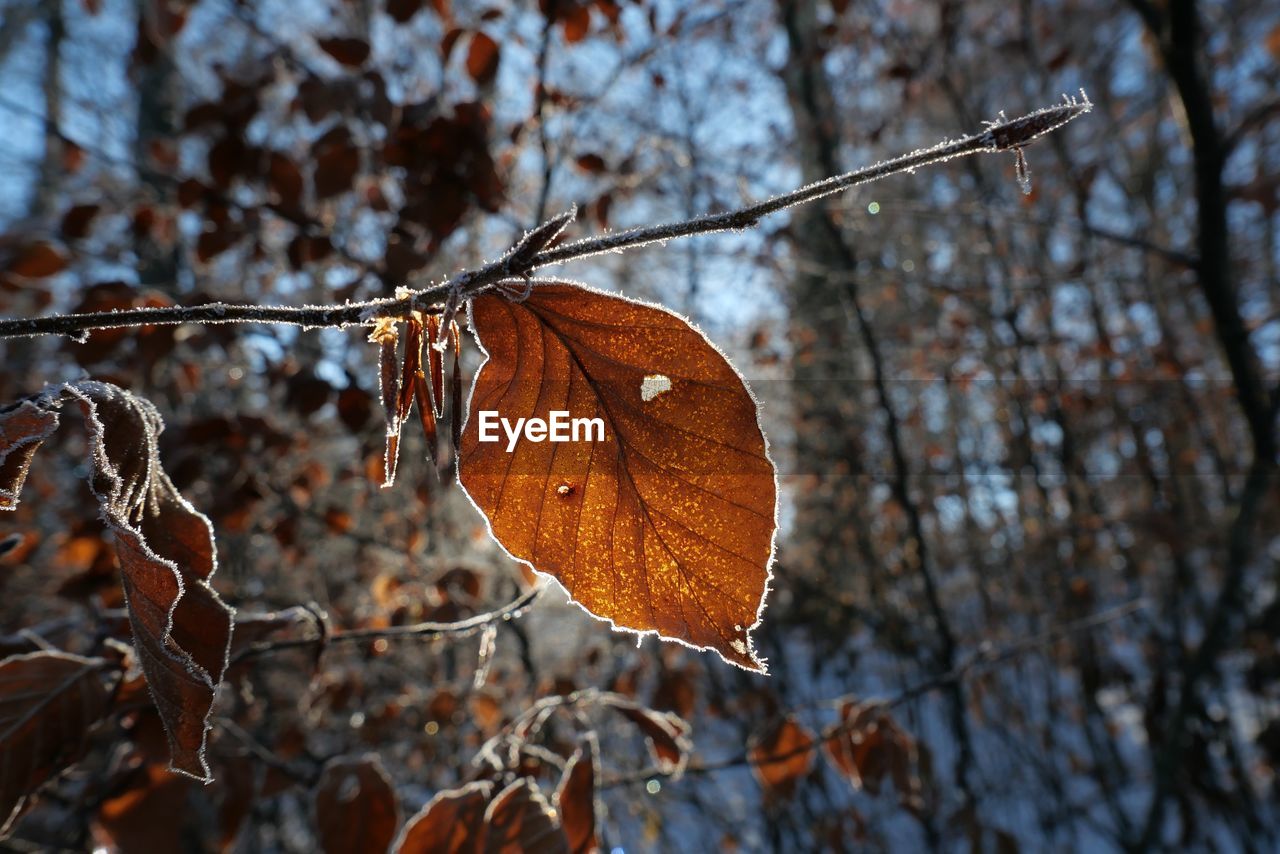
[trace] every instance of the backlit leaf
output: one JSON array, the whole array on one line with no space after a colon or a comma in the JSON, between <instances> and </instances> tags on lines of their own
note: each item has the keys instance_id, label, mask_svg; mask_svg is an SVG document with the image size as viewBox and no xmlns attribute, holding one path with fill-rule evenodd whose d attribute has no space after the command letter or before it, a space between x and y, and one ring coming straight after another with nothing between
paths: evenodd
<instances>
[{"instance_id":1,"label":"backlit leaf","mask_svg":"<svg viewBox=\"0 0 1280 854\"><path fill-rule=\"evenodd\" d=\"M590 613L618 627L717 651L725 660L751 670L764 670L748 636L764 606L775 530L776 483L753 398L735 369L697 329L667 310L567 283L537 285L523 301L489 293L472 300L471 325L487 357L475 380L460 448L459 481L489 522L492 534L512 556L553 577ZM570 418L600 418L605 441L518 441L509 453L505 434L496 441L479 441L481 412L492 412L514 424L521 418L548 419L551 411L568 412Z\"/></svg>"},{"instance_id":2,"label":"backlit leaf","mask_svg":"<svg viewBox=\"0 0 1280 854\"><path fill-rule=\"evenodd\" d=\"M398 800L389 778L377 758L338 759L326 765L316 790L315 805L320 848L329 854L344 854L360 851L386 851L395 837L399 822Z\"/></svg>"},{"instance_id":3,"label":"backlit leaf","mask_svg":"<svg viewBox=\"0 0 1280 854\"><path fill-rule=\"evenodd\" d=\"M89 730L108 713L110 700L100 676L104 661L55 652L37 652L10 657L0 663L0 839L6 835L31 794L41 785L78 759L85 746Z\"/></svg>"}]
</instances>

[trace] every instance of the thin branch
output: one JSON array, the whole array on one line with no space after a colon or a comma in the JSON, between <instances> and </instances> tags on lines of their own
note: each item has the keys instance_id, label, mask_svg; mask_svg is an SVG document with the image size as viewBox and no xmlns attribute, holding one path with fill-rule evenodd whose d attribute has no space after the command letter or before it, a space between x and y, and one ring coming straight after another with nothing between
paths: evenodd
<instances>
[{"instance_id":1,"label":"thin branch","mask_svg":"<svg viewBox=\"0 0 1280 854\"><path fill-rule=\"evenodd\" d=\"M337 631L324 635L259 642L245 648L232 657L231 664L284 650L347 643L358 643L381 639L394 640L413 638L420 640L434 640L446 637L457 639L468 637L499 621L508 621L517 617L541 595L546 586L540 585L532 588L499 608L462 620L451 622L424 622L411 625Z\"/></svg>"},{"instance_id":2,"label":"thin branch","mask_svg":"<svg viewBox=\"0 0 1280 854\"><path fill-rule=\"evenodd\" d=\"M217 727L237 740L245 750L265 765L279 771L289 778L309 786L315 785L319 777L318 769L298 765L282 758L260 742L253 735L229 718L222 717L215 720Z\"/></svg>"},{"instance_id":3,"label":"thin branch","mask_svg":"<svg viewBox=\"0 0 1280 854\"><path fill-rule=\"evenodd\" d=\"M1224 161L1229 158L1248 137L1250 133L1262 127L1275 116L1280 115L1280 99L1274 99L1263 103L1245 115L1235 127L1225 135L1223 142L1223 157Z\"/></svg>"},{"instance_id":4,"label":"thin branch","mask_svg":"<svg viewBox=\"0 0 1280 854\"><path fill-rule=\"evenodd\" d=\"M983 647L953 669L909 687L892 697L877 702L885 710L904 705L920 697L962 681L976 671L984 671L1079 633L1088 632L1121 619L1147 607L1147 599L1139 598L1002 647ZM852 719L838 722L822 730L821 735L810 744L772 755L767 764L775 764L816 749L832 737L850 732L860 722ZM752 764L752 758L746 750L721 759L688 765L681 771L684 776L710 773ZM671 775L657 766L605 780L599 788L610 788L647 781L655 777Z\"/></svg>"},{"instance_id":5,"label":"thin branch","mask_svg":"<svg viewBox=\"0 0 1280 854\"><path fill-rule=\"evenodd\" d=\"M1166 260L1193 270L1198 268L1200 261L1196 256L1174 249L1157 244L1136 235L1129 235L1109 230L1099 226L1090 224L1086 221L1082 221L1081 229L1091 236L1103 239L1160 256Z\"/></svg>"},{"instance_id":6,"label":"thin branch","mask_svg":"<svg viewBox=\"0 0 1280 854\"><path fill-rule=\"evenodd\" d=\"M854 186L975 153L1015 151L1093 109L1087 98L1039 110L1017 119L992 123L982 132L927 148L806 186L744 208L656 226L643 227L577 241L541 251L529 258L513 258L511 254L477 269L460 273L447 282L416 291L403 291L399 296L337 306L282 307L214 303L190 307L150 308L26 319L0 320L0 339L47 334L78 336L95 329L183 323L281 323L313 328L372 324L378 318L403 318L413 311L437 311L450 299L466 299L507 280L527 277L539 268L597 255L697 235L754 227L765 216L834 194Z\"/></svg>"}]
</instances>

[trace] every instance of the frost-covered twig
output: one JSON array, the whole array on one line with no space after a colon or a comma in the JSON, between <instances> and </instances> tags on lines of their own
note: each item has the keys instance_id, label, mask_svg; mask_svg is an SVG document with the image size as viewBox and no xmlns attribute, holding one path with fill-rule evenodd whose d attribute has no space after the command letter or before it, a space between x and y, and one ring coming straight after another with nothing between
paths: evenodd
<instances>
[{"instance_id":1,"label":"frost-covered twig","mask_svg":"<svg viewBox=\"0 0 1280 854\"><path fill-rule=\"evenodd\" d=\"M134 326L188 323L280 323L314 328L372 324L376 319L406 317L413 311L437 311L451 300L456 302L506 280L527 277L540 268L597 255L691 236L754 227L763 217L834 194L855 186L974 153L1014 152L1093 109L1083 92L1080 99L1066 98L1061 105L1045 108L1013 120L991 123L979 133L920 150L821 181L740 209L661 225L642 227L567 243L526 255L518 250L482 267L460 273L445 283L387 298L334 306L281 307L219 303L184 307L148 308L23 319L0 320L0 338L52 334L79 337L92 330ZM516 247L537 243L526 236ZM530 234L541 237L545 224Z\"/></svg>"},{"instance_id":2,"label":"frost-covered twig","mask_svg":"<svg viewBox=\"0 0 1280 854\"><path fill-rule=\"evenodd\" d=\"M539 584L502 606L466 619L450 622L423 622L411 625L342 630L309 637L262 641L251 645L240 651L231 658L231 664L284 650L337 644L413 638L419 640L433 640L445 637L457 639L471 636L498 622L514 619L540 596L545 588Z\"/></svg>"}]
</instances>

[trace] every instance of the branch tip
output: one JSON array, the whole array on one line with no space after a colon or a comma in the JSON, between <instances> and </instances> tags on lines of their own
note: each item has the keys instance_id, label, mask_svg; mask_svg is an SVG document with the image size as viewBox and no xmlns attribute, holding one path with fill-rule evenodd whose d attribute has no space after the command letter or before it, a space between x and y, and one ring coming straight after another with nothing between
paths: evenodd
<instances>
[{"instance_id":1,"label":"branch tip","mask_svg":"<svg viewBox=\"0 0 1280 854\"><path fill-rule=\"evenodd\" d=\"M989 138L991 148L998 151L1005 151L1019 148L1065 125L1081 115L1090 112L1094 106L1082 88L1078 97L1064 95L1062 104L1038 110L1011 121L1005 120L1002 113L1000 120L989 124L985 136Z\"/></svg>"}]
</instances>

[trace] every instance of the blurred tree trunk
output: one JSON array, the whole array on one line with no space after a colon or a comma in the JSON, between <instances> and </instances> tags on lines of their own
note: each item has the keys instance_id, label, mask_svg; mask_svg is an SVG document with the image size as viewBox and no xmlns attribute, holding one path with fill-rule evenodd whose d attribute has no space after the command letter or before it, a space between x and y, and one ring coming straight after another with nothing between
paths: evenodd
<instances>
[{"instance_id":1,"label":"blurred tree trunk","mask_svg":"<svg viewBox=\"0 0 1280 854\"><path fill-rule=\"evenodd\" d=\"M873 481L887 482L894 500L906 520L897 551L908 596L923 592L922 625L903 645L920 670L938 675L952 673L958 662L958 641L941 601L938 572L925 531L920 501L912 492L903 430L889 393L889 370L880 336L859 292L856 254L829 208L814 204L795 216L792 237L800 270L790 292L798 441L797 464L807 477L799 493L797 516L805 522L795 530L790 551L806 580L816 585L807 591L815 606L830 600L830 587L845 595L865 589L875 610L882 615L889 603L877 592L879 566L888 556L877 556L869 543L869 525L860 508ZM823 65L822 31L815 15L815 2L782 0L779 5L791 52L783 75L796 131L797 153L805 183L841 173L836 100ZM953 778L964 811L974 803L969 777L975 771L963 687L951 680L945 688L948 721L957 752ZM859 416L859 410L878 411L888 450L887 472L867 472L859 436L874 423ZM855 553L866 574L865 584L855 577L832 575L855 563ZM855 371L855 352L866 354L865 368ZM937 823L926 823L935 846L939 840ZM896 645L903 642L886 632L881 642ZM862 396L859 388L868 387L875 393Z\"/></svg>"},{"instance_id":2,"label":"blurred tree trunk","mask_svg":"<svg viewBox=\"0 0 1280 854\"><path fill-rule=\"evenodd\" d=\"M1219 682L1221 658L1237 643L1237 633L1246 613L1245 588L1254 549L1253 534L1263 504L1273 494L1277 461L1275 422L1280 403L1280 389L1268 390L1258 354L1250 339L1240 310L1227 217L1227 188L1222 175L1231 149L1215 109L1212 73L1203 55L1206 36L1195 0L1175 0L1161 7L1145 0L1130 0L1157 43L1166 72L1175 86L1190 139L1196 201L1197 274L1252 442L1250 470L1226 537L1226 552L1218 595L1207 615L1202 640L1184 662L1176 695L1167 712L1153 717L1157 727L1152 734L1155 790L1136 849L1146 849L1163 842L1166 806L1194 770L1190 760L1196 730L1207 717L1206 683ZM1245 806L1244 817L1257 832L1256 819L1250 808L1254 793L1245 788L1235 794ZM1223 740L1228 746L1235 733L1228 732ZM1184 825L1195 818L1183 814Z\"/></svg>"},{"instance_id":3,"label":"blurred tree trunk","mask_svg":"<svg viewBox=\"0 0 1280 854\"><path fill-rule=\"evenodd\" d=\"M133 155L143 196L151 200L159 212L172 209L175 202L175 183L156 169L152 152L157 145L168 145L174 141L177 130L176 121L180 78L171 53L171 43L164 43L158 28L162 25L149 11L149 4L143 0L138 5L138 39L133 58L133 74L137 91L137 112ZM180 264L180 241L158 241L150 232L135 231L135 250L138 260L138 281L141 286L176 296Z\"/></svg>"},{"instance_id":4,"label":"blurred tree trunk","mask_svg":"<svg viewBox=\"0 0 1280 854\"><path fill-rule=\"evenodd\" d=\"M5 59L13 45L21 40L33 19L38 21L42 11L47 32L42 87L44 102L44 147L29 205L30 218L41 228L53 226L60 202L61 177L64 173L64 144L58 131L62 108L61 53L65 32L60 2L54 2L44 9L36 5L18 7L7 15L4 28L0 31L0 60ZM10 365L31 367L37 364L36 355L42 346L36 338L20 338L6 342L5 362ZM20 391L31 391L40 387L42 380L34 374L15 370L0 386L7 396Z\"/></svg>"},{"instance_id":5,"label":"blurred tree trunk","mask_svg":"<svg viewBox=\"0 0 1280 854\"><path fill-rule=\"evenodd\" d=\"M62 109L61 54L65 28L60 1L49 4L45 21L48 32L43 87L45 119L44 150L31 207L33 216L40 222L50 222L57 213L62 176L64 172L64 143L60 135L60 120Z\"/></svg>"},{"instance_id":6,"label":"blurred tree trunk","mask_svg":"<svg viewBox=\"0 0 1280 854\"><path fill-rule=\"evenodd\" d=\"M792 213L791 235L798 268L788 292L796 430L795 458L797 521L783 566L790 588L803 598L797 602L797 615L832 618L829 609L834 601L854 602L877 597L879 557L875 553L859 493L866 484L865 454L856 425L864 418L860 403L865 365L835 288L852 286L852 281L835 281L832 274L853 277L856 260L823 204L805 205ZM813 3L782 0L779 9L791 52L782 73L795 129L794 146L803 184L839 174L835 102L822 65Z\"/></svg>"}]
</instances>

